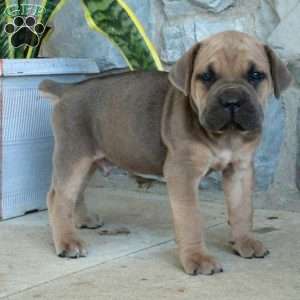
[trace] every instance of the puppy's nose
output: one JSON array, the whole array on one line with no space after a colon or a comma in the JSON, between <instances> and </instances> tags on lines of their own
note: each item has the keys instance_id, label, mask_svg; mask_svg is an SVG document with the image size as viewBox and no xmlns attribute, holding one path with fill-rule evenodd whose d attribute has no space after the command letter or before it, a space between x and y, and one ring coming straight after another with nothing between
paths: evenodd
<instances>
[{"instance_id":1,"label":"puppy's nose","mask_svg":"<svg viewBox=\"0 0 300 300\"><path fill-rule=\"evenodd\" d=\"M222 95L219 99L221 104L225 110L228 110L234 112L238 111L241 105L241 102L239 97L232 96L230 97L222 97Z\"/></svg>"}]
</instances>

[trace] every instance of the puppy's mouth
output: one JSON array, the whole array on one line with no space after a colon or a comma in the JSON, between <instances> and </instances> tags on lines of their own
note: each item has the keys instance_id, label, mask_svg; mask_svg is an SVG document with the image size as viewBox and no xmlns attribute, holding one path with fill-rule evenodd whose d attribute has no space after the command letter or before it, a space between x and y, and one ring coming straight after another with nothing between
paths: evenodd
<instances>
[{"instance_id":1,"label":"puppy's mouth","mask_svg":"<svg viewBox=\"0 0 300 300\"><path fill-rule=\"evenodd\" d=\"M217 131L222 131L235 130L244 132L249 130L246 129L240 124L234 121L230 122L226 124Z\"/></svg>"},{"instance_id":2,"label":"puppy's mouth","mask_svg":"<svg viewBox=\"0 0 300 300\"><path fill-rule=\"evenodd\" d=\"M218 109L207 112L203 114L200 118L200 124L207 130L212 132L221 133L227 131L235 131L244 133L247 132L253 132L260 131L262 127L263 115L262 111L252 108L247 110L235 112L235 113L223 111Z\"/></svg>"},{"instance_id":3,"label":"puppy's mouth","mask_svg":"<svg viewBox=\"0 0 300 300\"><path fill-rule=\"evenodd\" d=\"M221 125L220 131L232 130L243 131L247 131L245 127L242 124L237 121L236 120L238 116L240 108L240 106L236 107L229 107L225 110L225 114L226 112L228 118L228 122L223 125L223 126Z\"/></svg>"}]
</instances>

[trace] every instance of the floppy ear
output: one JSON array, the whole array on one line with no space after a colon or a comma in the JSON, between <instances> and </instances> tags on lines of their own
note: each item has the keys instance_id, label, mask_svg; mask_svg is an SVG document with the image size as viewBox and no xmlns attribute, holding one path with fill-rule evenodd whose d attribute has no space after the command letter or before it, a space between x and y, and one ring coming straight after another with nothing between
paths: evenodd
<instances>
[{"instance_id":1,"label":"floppy ear","mask_svg":"<svg viewBox=\"0 0 300 300\"><path fill-rule=\"evenodd\" d=\"M200 47L200 43L199 43L195 45L182 56L176 63L172 68L169 73L169 77L168 77L171 83L178 89L183 92L185 96L188 96L190 92L190 82L193 71L194 60L198 51Z\"/></svg>"},{"instance_id":2,"label":"floppy ear","mask_svg":"<svg viewBox=\"0 0 300 300\"><path fill-rule=\"evenodd\" d=\"M274 90L274 94L276 98L280 98L281 92L288 88L288 86L293 82L292 77L288 69L284 63L283 62L269 46L265 45L265 50L267 54L269 61Z\"/></svg>"}]
</instances>

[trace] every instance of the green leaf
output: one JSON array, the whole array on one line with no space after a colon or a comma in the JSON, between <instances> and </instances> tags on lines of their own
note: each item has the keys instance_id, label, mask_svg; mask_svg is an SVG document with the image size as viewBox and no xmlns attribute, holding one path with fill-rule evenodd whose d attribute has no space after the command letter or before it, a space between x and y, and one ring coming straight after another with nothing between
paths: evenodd
<instances>
[{"instance_id":1,"label":"green leaf","mask_svg":"<svg viewBox=\"0 0 300 300\"><path fill-rule=\"evenodd\" d=\"M51 32L47 26L47 24L63 6L65 4L66 0L44 0L39 4L43 7L42 14L37 17L37 22L42 24L46 27L42 35L39 35L40 41L39 45L36 47L28 47L28 51L25 51L26 58L31 58L38 57L39 51L42 43L46 35L48 36ZM25 1L27 0L22 0Z\"/></svg>"},{"instance_id":2,"label":"green leaf","mask_svg":"<svg viewBox=\"0 0 300 300\"><path fill-rule=\"evenodd\" d=\"M162 70L162 66L157 53L147 36L141 24L130 8L128 6L123 0L81 0L83 5L86 19L91 29L95 30L102 33L107 36L112 43L118 47L131 69L157 69Z\"/></svg>"},{"instance_id":3,"label":"green leaf","mask_svg":"<svg viewBox=\"0 0 300 300\"><path fill-rule=\"evenodd\" d=\"M6 13L5 11L8 5L12 4L8 1L1 0L0 3L0 58L13 58L14 56L14 49L11 44L10 41L10 36L5 31L5 26L11 21L9 17Z\"/></svg>"}]
</instances>

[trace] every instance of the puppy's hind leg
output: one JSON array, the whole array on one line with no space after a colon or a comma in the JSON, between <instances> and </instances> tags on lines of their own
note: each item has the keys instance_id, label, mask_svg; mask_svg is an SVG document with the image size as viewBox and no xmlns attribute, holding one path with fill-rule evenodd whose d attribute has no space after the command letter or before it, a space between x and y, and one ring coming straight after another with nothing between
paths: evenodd
<instances>
[{"instance_id":1,"label":"puppy's hind leg","mask_svg":"<svg viewBox=\"0 0 300 300\"><path fill-rule=\"evenodd\" d=\"M91 229L96 229L102 226L103 222L99 216L95 213L89 212L89 211L86 205L84 197L84 192L85 186L83 186L76 201L74 209L74 223L77 228L82 229L86 228ZM88 179L92 176L95 171L96 167L96 164L94 163L90 170L89 174L88 175Z\"/></svg>"},{"instance_id":2,"label":"puppy's hind leg","mask_svg":"<svg viewBox=\"0 0 300 300\"><path fill-rule=\"evenodd\" d=\"M75 204L82 189L85 185L90 169L93 163L92 159L87 157L81 158L75 161L68 159L63 166L58 156L55 156L54 161L54 169L52 186L48 194L48 205L50 222L52 229L53 238L57 255L61 257L65 257L76 258L88 255L84 245L84 244L78 237L73 219Z\"/></svg>"}]
</instances>

